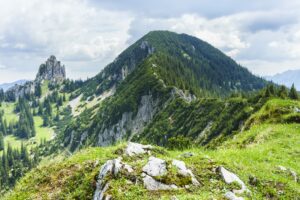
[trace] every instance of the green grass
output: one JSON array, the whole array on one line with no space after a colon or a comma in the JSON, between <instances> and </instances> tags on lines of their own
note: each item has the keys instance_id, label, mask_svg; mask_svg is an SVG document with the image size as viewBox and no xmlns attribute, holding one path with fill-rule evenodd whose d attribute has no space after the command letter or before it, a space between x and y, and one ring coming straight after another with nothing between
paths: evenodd
<instances>
[{"instance_id":1,"label":"green grass","mask_svg":"<svg viewBox=\"0 0 300 200\"><path fill-rule=\"evenodd\" d=\"M261 187L255 188L254 186L254 193L259 198L268 194L277 198L294 199L296 194L300 195L300 187L299 183L294 182L292 176L284 172L278 170L279 165L293 170L298 174L300 174L300 124L265 124L263 125L254 127L247 131L236 136L236 138L223 145L223 146L220 150L205 152L211 157L218 162L222 162L231 169L239 173L239 174L243 180L249 180L250 175L258 178L262 183ZM279 188L273 191L273 187L279 187L282 183L285 193L283 198L278 193Z\"/></svg>"},{"instance_id":2,"label":"green grass","mask_svg":"<svg viewBox=\"0 0 300 200\"><path fill-rule=\"evenodd\" d=\"M41 86L42 92L42 97L48 96L47 95L49 91L49 88L48 87L49 81L48 80L44 80Z\"/></svg>"},{"instance_id":3,"label":"green grass","mask_svg":"<svg viewBox=\"0 0 300 200\"><path fill-rule=\"evenodd\" d=\"M246 127L249 127L256 124L267 123L278 123L295 122L300 123L300 113L295 113L294 109L296 108L300 109L300 101L291 100L287 99L286 100L280 99L272 99L268 101L267 101L263 107L249 118L246 123ZM295 116L295 119L291 118L291 116ZM296 116L298 116L299 120L298 121Z\"/></svg>"},{"instance_id":4,"label":"green grass","mask_svg":"<svg viewBox=\"0 0 300 200\"><path fill-rule=\"evenodd\" d=\"M36 133L36 137L35 137L38 143L39 142L42 140L46 140L47 141L51 139L54 133L52 128L50 127L43 127L43 121L41 117L39 116L35 116L34 118Z\"/></svg>"},{"instance_id":5,"label":"green grass","mask_svg":"<svg viewBox=\"0 0 300 200\"><path fill-rule=\"evenodd\" d=\"M115 157L117 156L112 153L117 147L110 147L108 148L89 148L79 152L65 161L60 155L58 159L53 159L47 163L43 162L40 166L28 173L17 185L14 192L3 198L16 200L31 199L92 199L93 191L94 177L98 174L99 168L107 159Z\"/></svg>"},{"instance_id":6,"label":"green grass","mask_svg":"<svg viewBox=\"0 0 300 200\"><path fill-rule=\"evenodd\" d=\"M6 123L12 122L14 121L15 123L18 119L18 115L14 112L15 107L15 103L7 102L2 102L2 105L0 106L0 110L3 110L4 112L4 119L8 122Z\"/></svg>"},{"instance_id":7,"label":"green grass","mask_svg":"<svg viewBox=\"0 0 300 200\"><path fill-rule=\"evenodd\" d=\"M19 148L21 147L21 143L24 142L24 144L28 145L28 148L35 146L37 144L39 144L42 139L49 140L50 140L53 134L53 132L52 128L46 127L42 127L42 118L38 116L34 117L36 133L36 137L32 138L29 140L21 139L12 135L8 135L4 137L4 142L6 147L9 143L13 148ZM14 111L15 107L15 103L13 103L3 102L1 108L0 106L0 110L2 109L4 112L4 119L9 123L13 121L16 122L18 121L18 116ZM2 154L2 151L0 151L0 154Z\"/></svg>"},{"instance_id":8,"label":"green grass","mask_svg":"<svg viewBox=\"0 0 300 200\"><path fill-rule=\"evenodd\" d=\"M7 146L9 144L14 148L18 148L18 150L21 146L22 141L26 141L24 140L22 140L12 135L7 135L9 136L5 136L4 139L5 146Z\"/></svg>"},{"instance_id":9,"label":"green grass","mask_svg":"<svg viewBox=\"0 0 300 200\"><path fill-rule=\"evenodd\" d=\"M39 144L40 144L41 140L45 140L48 141L53 138L52 137L54 133L53 129L50 127L44 127L42 126L43 122L42 118L39 116L35 116L34 119L36 132L36 136L28 140L26 139L21 139L12 135L8 135L4 137L5 146L9 145L7 144L9 143L13 148L17 148L18 150L21 146L22 141L27 147L29 149ZM1 150L0 152L1 154Z\"/></svg>"},{"instance_id":10,"label":"green grass","mask_svg":"<svg viewBox=\"0 0 300 200\"><path fill-rule=\"evenodd\" d=\"M141 183L136 185L131 183L123 176L113 180L110 188L108 192L118 199L170 199L173 195L182 200L201 199L222 199L226 191L230 189L231 185L226 185L219 175L214 170L221 165L238 175L246 184L251 192L250 197L245 196L246 199L262 199L269 197L275 199L294 199L300 195L300 188L299 183L294 182L292 177L287 173L279 171L277 167L281 165L291 169L300 174L300 148L300 124L264 124L260 126L256 126L245 132L240 133L216 150L209 150L201 148L195 148L182 151L170 151L157 147L152 153L153 156L164 159L169 162L173 159L183 160L186 164L193 172L201 185L200 187L192 187L188 190L184 189L173 191L150 192L145 189ZM90 199L93 193L95 181L94 178L97 174L101 166L106 160L120 156L124 147L124 143L116 146L101 148L96 147L83 150L79 152L67 159L56 160L44 163L23 178L14 191L7 199L38 199L39 195L43 194L45 199L54 199L58 197L63 197L67 199ZM133 166L135 170L136 176L140 180L141 169L147 162L149 155L145 155L134 158L123 156L123 161ZM259 185L254 185L249 184L249 176L256 177L259 181ZM187 158L180 156L185 152L192 152L194 156ZM281 195L279 191L283 191Z\"/></svg>"},{"instance_id":11,"label":"green grass","mask_svg":"<svg viewBox=\"0 0 300 200\"><path fill-rule=\"evenodd\" d=\"M52 160L45 160L35 169L30 172L19 182L14 190L5 199L68 199L91 199L95 188L95 177L98 173L101 165L108 160L122 155L124 162L134 167L134 175L137 179L137 184L131 183L125 173L111 180L108 192L116 199L124 200L143 199L147 200L154 199L163 199L167 200L174 196L182 200L217 199L224 199L224 195L233 185L226 185L215 169L219 166L223 166L239 176L245 183L251 192L249 195L244 195L245 199L297 199L300 195L300 186L288 172L278 170L278 166L283 166L296 172L299 177L300 171L300 123L280 123L276 120L271 122L267 120L257 120L255 124L245 131L236 134L216 149L212 150L200 147L183 150L167 150L163 148L157 147L152 151L151 155L166 160L168 164L174 159L182 160L194 173L201 186L171 191L150 192L145 189L142 183L141 176L142 168L147 162L150 155L143 155L132 158L123 155L124 143L116 146L99 148L99 147L88 148L80 151L68 158L61 154ZM264 107L251 117L258 119L262 116L268 114L270 118L278 117L269 110L285 109L283 107L298 106L298 102L279 100L272 100L266 103L271 109ZM171 173L159 179L166 182L179 181L176 177L172 177L175 173ZM191 152L195 155L191 157L182 157L183 152ZM250 181L254 176L258 180L254 183ZM289 115L291 110L283 115Z\"/></svg>"}]
</instances>

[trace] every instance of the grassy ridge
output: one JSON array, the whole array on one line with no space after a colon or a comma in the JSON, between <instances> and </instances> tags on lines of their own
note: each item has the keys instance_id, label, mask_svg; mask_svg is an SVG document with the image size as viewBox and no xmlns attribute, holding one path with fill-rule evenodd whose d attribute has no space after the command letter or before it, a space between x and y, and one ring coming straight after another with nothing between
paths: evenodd
<instances>
[{"instance_id":1,"label":"grassy ridge","mask_svg":"<svg viewBox=\"0 0 300 200\"><path fill-rule=\"evenodd\" d=\"M296 182L290 172L280 170L279 165L300 174L300 124L296 123L281 123L277 121L270 122L268 121L261 121L253 125L247 130L239 133L228 139L221 146L214 150L210 150L198 147L184 150L168 150L157 147L157 151L153 151L152 155L164 159L168 162L173 159L178 159L183 160L192 171L201 183L201 187L192 187L188 190L182 189L174 191L149 192L144 188L142 184L132 185L123 177L113 180L108 191L111 194L117 199L168 199L175 195L177 198L186 200L197 199L223 199L225 192L229 190L230 186L226 185L218 174L215 173L215 168L221 165L235 173L244 181L251 192L250 196L243 196L247 199L297 199L300 195L300 184ZM52 162L42 164L36 169L25 176L16 187L12 194L8 195L5 199L39 199L41 194L44 199L55 199L59 198L68 199L91 199L95 188L95 178L101 166L106 160L118 157L125 144L120 144L116 146L101 148L96 147L92 148L88 148L78 152L69 158L63 160L58 158ZM147 162L149 155L145 155L135 159L128 157L124 157L124 162L134 166L136 171L140 171L142 166ZM274 99L267 102L266 105L272 105L272 109L278 109L288 105L299 106L296 102ZM265 115L267 111L264 105L259 111L252 115L256 120L258 116ZM195 155L187 158L181 156L185 152L191 152ZM272 114L268 117L272 118Z\"/></svg>"}]
</instances>

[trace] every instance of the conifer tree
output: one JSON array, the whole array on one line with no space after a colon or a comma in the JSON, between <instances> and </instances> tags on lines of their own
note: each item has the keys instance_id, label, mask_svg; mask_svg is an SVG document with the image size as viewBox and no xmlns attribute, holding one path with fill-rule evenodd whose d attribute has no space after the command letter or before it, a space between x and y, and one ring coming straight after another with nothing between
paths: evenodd
<instances>
[{"instance_id":1,"label":"conifer tree","mask_svg":"<svg viewBox=\"0 0 300 200\"><path fill-rule=\"evenodd\" d=\"M35 96L40 98L42 94L42 90L41 85L39 82L35 87Z\"/></svg>"},{"instance_id":2,"label":"conifer tree","mask_svg":"<svg viewBox=\"0 0 300 200\"><path fill-rule=\"evenodd\" d=\"M288 94L287 88L283 85L281 85L278 91L278 95L279 97L285 99L283 98L287 98Z\"/></svg>"},{"instance_id":3,"label":"conifer tree","mask_svg":"<svg viewBox=\"0 0 300 200\"><path fill-rule=\"evenodd\" d=\"M289 93L289 97L292 99L296 99L295 100L299 99L299 97L296 89L294 85L294 83L291 88Z\"/></svg>"},{"instance_id":4,"label":"conifer tree","mask_svg":"<svg viewBox=\"0 0 300 200\"><path fill-rule=\"evenodd\" d=\"M4 150L4 137L2 132L0 130L0 151L3 150Z\"/></svg>"}]
</instances>

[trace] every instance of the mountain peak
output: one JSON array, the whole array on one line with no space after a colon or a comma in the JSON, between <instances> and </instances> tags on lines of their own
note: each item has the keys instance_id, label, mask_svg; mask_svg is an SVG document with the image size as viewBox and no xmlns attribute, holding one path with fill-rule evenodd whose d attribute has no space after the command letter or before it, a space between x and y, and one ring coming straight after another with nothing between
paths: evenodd
<instances>
[{"instance_id":1,"label":"mountain peak","mask_svg":"<svg viewBox=\"0 0 300 200\"><path fill-rule=\"evenodd\" d=\"M61 62L57 60L55 56L53 55L51 55L44 64L41 64L35 80L37 81L48 80L56 82L59 81L63 81L66 77L65 66L60 64L62 63Z\"/></svg>"}]
</instances>

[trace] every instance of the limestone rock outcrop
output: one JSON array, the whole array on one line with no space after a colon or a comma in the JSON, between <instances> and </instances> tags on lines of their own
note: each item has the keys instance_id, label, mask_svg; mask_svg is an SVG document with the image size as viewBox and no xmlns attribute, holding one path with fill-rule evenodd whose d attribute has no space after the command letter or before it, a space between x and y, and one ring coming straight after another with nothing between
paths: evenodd
<instances>
[{"instance_id":1,"label":"limestone rock outcrop","mask_svg":"<svg viewBox=\"0 0 300 200\"><path fill-rule=\"evenodd\" d=\"M129 156L132 156L142 154L149 153L152 148L152 146L150 145L144 145L136 143L130 142L129 142L125 150L125 154Z\"/></svg>"},{"instance_id":2,"label":"limestone rock outcrop","mask_svg":"<svg viewBox=\"0 0 300 200\"><path fill-rule=\"evenodd\" d=\"M197 188L200 184L190 169L188 169L184 162L179 160L166 160L152 156L149 157L154 147L150 145L144 145L130 142L125 148L124 151L120 151L124 157L120 157L115 159L109 160L104 164L102 165L97 178L96 189L94 195L94 200L104 200L113 198L110 193L109 188L113 181L118 181L119 178L124 179L124 178L131 184L139 184L149 191L160 191L169 190L186 189L193 185ZM121 160L124 160L131 163L127 164ZM145 165L144 163L145 159L149 160ZM131 160L136 160L137 157L139 161L136 162Z\"/></svg>"},{"instance_id":3,"label":"limestone rock outcrop","mask_svg":"<svg viewBox=\"0 0 300 200\"><path fill-rule=\"evenodd\" d=\"M16 85L8 89L5 94L6 94L8 100L11 101L17 100L18 98L23 97L26 95L32 94L35 92L36 86L42 82L42 81L47 80L53 83L55 83L62 82L66 77L65 66L61 65L60 61L57 61L55 56L50 56L47 61L43 64L41 64L38 72L34 81L29 81L22 85Z\"/></svg>"},{"instance_id":4,"label":"limestone rock outcrop","mask_svg":"<svg viewBox=\"0 0 300 200\"><path fill-rule=\"evenodd\" d=\"M167 161L157 158L151 156L149 159L148 163L143 167L143 172L151 176L162 176L166 174L167 173L166 162Z\"/></svg>"},{"instance_id":5,"label":"limestone rock outcrop","mask_svg":"<svg viewBox=\"0 0 300 200\"><path fill-rule=\"evenodd\" d=\"M148 175L144 174L141 175L144 176L143 180L145 188L148 190L152 191L163 190L169 190L178 189L178 187L174 184L168 185L160 182L156 180L152 177Z\"/></svg>"},{"instance_id":6,"label":"limestone rock outcrop","mask_svg":"<svg viewBox=\"0 0 300 200\"><path fill-rule=\"evenodd\" d=\"M53 56L50 56L44 64L41 64L35 80L37 81L48 80L53 82L57 82L62 81L66 78L65 66L60 64L62 63L59 61L57 61L56 57L52 55Z\"/></svg>"},{"instance_id":7,"label":"limestone rock outcrop","mask_svg":"<svg viewBox=\"0 0 300 200\"><path fill-rule=\"evenodd\" d=\"M101 167L97 180L96 186L96 190L94 194L94 200L97 200L110 199L110 196L105 195L105 192L108 190L109 186L109 179L108 182L105 178L110 175L115 176L117 176L120 171L123 170L127 171L128 173L132 173L133 171L132 167L122 162L122 158L116 158L118 159L109 160Z\"/></svg>"}]
</instances>

